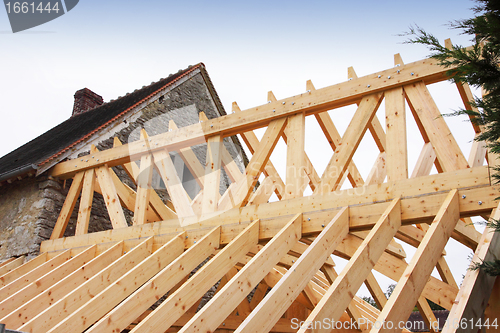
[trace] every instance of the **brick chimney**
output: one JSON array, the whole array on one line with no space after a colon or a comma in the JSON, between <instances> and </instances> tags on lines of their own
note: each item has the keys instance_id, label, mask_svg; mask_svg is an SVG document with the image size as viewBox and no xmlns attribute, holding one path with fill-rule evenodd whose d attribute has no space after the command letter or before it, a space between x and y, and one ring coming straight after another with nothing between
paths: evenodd
<instances>
[{"instance_id":1,"label":"brick chimney","mask_svg":"<svg viewBox=\"0 0 500 333\"><path fill-rule=\"evenodd\" d=\"M72 117L85 112L99 106L103 104L103 97L95 93L87 88L82 89L77 91L74 96L74 106L73 110Z\"/></svg>"}]
</instances>

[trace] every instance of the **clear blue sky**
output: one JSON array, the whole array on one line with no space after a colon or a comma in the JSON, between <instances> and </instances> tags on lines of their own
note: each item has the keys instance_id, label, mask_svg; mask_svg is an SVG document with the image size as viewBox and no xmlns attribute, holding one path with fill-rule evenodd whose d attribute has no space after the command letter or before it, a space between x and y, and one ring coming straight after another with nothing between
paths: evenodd
<instances>
[{"instance_id":1,"label":"clear blue sky","mask_svg":"<svg viewBox=\"0 0 500 333\"><path fill-rule=\"evenodd\" d=\"M473 2L464 0L430 1L246 1L82 1L72 11L55 20L25 32L12 34L5 10L0 9L0 110L2 129L0 133L0 157L63 121L71 115L74 92L84 87L91 89L108 101L199 62L204 62L226 110L230 111L232 102L237 101L243 110L266 102L267 91L273 90L278 99L304 92L306 80L312 79L317 88L347 80L347 67L353 66L360 76L393 67L393 54L400 53L405 62L417 61L429 54L423 46L401 44L405 38L398 35L415 23L434 33L442 40L450 36L455 43L468 44L468 38L446 28L446 23L455 19L471 17ZM448 112L457 105L447 104L449 93L444 89L435 91L443 112ZM347 126L348 118L336 117L340 128ZM457 132L461 121L447 119ZM310 157L318 165L327 165L320 157ZM470 138L463 138L461 144L466 145ZM308 154L314 155L315 142ZM361 168L366 173L371 163Z\"/></svg>"}]
</instances>

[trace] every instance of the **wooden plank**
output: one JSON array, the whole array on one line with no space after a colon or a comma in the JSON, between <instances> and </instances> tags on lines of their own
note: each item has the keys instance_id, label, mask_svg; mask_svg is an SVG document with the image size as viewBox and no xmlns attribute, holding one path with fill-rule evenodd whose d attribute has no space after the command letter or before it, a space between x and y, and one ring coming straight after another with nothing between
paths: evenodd
<instances>
[{"instance_id":1,"label":"wooden plank","mask_svg":"<svg viewBox=\"0 0 500 333\"><path fill-rule=\"evenodd\" d=\"M128 226L115 188L108 166L105 165L100 167L96 170L97 177L103 196L111 222L114 228L122 228Z\"/></svg>"},{"instance_id":2,"label":"wooden plank","mask_svg":"<svg viewBox=\"0 0 500 333\"><path fill-rule=\"evenodd\" d=\"M280 232L254 257L240 271L235 277L228 282L220 292L216 295L182 328L180 332L190 332L195 328L200 331L205 332L215 330L219 325L248 294L267 274L279 260L282 256L286 254L291 248L301 237L301 215L299 214L292 218Z\"/></svg>"},{"instance_id":3,"label":"wooden plank","mask_svg":"<svg viewBox=\"0 0 500 333\"><path fill-rule=\"evenodd\" d=\"M135 267L152 253L153 243L153 236L144 240L131 250L72 291L40 313L18 329L25 332L46 332L66 318L72 313L92 299L102 291Z\"/></svg>"},{"instance_id":4,"label":"wooden plank","mask_svg":"<svg viewBox=\"0 0 500 333\"><path fill-rule=\"evenodd\" d=\"M178 218L177 217L176 213L166 206L156 192L152 191L150 194L150 204L154 211L161 219L165 220L174 218ZM132 181L137 185L137 181L136 180L140 170L135 162L121 164L123 168L129 176ZM114 147L122 146L122 144L116 136L114 139ZM114 179L115 184L116 186L116 179ZM132 211L134 209L128 209ZM135 198L134 201L135 204Z\"/></svg>"},{"instance_id":5,"label":"wooden plank","mask_svg":"<svg viewBox=\"0 0 500 333\"><path fill-rule=\"evenodd\" d=\"M204 176L205 170L202 165L193 151L190 147L186 147L179 150L179 155L186 165L191 173L191 174L202 190L204 187ZM169 124L169 130L174 130L178 129L178 128L174 121L170 119Z\"/></svg>"},{"instance_id":6,"label":"wooden plank","mask_svg":"<svg viewBox=\"0 0 500 333\"><path fill-rule=\"evenodd\" d=\"M274 326L285 311L289 308L311 279L323 265L326 259L329 258L335 248L338 244L348 233L348 223L349 215L347 207L341 210L330 222L321 233L288 271L280 280L260 303L245 320L235 332L267 332Z\"/></svg>"},{"instance_id":7,"label":"wooden plank","mask_svg":"<svg viewBox=\"0 0 500 333\"><path fill-rule=\"evenodd\" d=\"M305 116L302 112L301 113L288 117L287 130L287 148L286 171L286 176L285 199L295 198L303 196L304 189L305 151Z\"/></svg>"},{"instance_id":8,"label":"wooden plank","mask_svg":"<svg viewBox=\"0 0 500 333\"><path fill-rule=\"evenodd\" d=\"M48 261L40 265L34 269L21 276L0 289L0 299L3 300L14 294L31 283L35 281L46 274L60 266L70 259L71 255L70 256L71 250L67 250Z\"/></svg>"},{"instance_id":9,"label":"wooden plank","mask_svg":"<svg viewBox=\"0 0 500 333\"><path fill-rule=\"evenodd\" d=\"M50 239L55 239L63 237L68 223L83 185L84 172L78 172L74 177L58 218L55 225L51 235Z\"/></svg>"},{"instance_id":10,"label":"wooden plank","mask_svg":"<svg viewBox=\"0 0 500 333\"><path fill-rule=\"evenodd\" d=\"M263 170L286 125L286 119L279 119L272 122L267 129L258 148L252 156L247 167L246 168L244 176L237 184L234 201L239 208L246 205L260 174ZM230 208L230 203L229 202L219 207L219 210L225 210Z\"/></svg>"},{"instance_id":11,"label":"wooden plank","mask_svg":"<svg viewBox=\"0 0 500 333\"><path fill-rule=\"evenodd\" d=\"M95 257L96 249L95 245L75 256L56 268L39 278L30 283L20 290L6 298L5 298L0 301L0 318L4 317L27 302L31 300L52 286L60 280L69 275L87 263ZM5 322L2 318L2 323L6 323ZM7 326L11 328L15 326Z\"/></svg>"},{"instance_id":12,"label":"wooden plank","mask_svg":"<svg viewBox=\"0 0 500 333\"><path fill-rule=\"evenodd\" d=\"M236 163L231 155L223 144L222 145L220 151L221 158L224 169L232 182L236 182L240 180L243 176ZM199 114L200 121L207 121L209 120L205 113L202 110Z\"/></svg>"},{"instance_id":13,"label":"wooden plank","mask_svg":"<svg viewBox=\"0 0 500 333\"><path fill-rule=\"evenodd\" d=\"M215 136L207 139L207 151L205 167L205 175L202 205L202 213L205 214L215 212L217 209L220 195L219 190L220 186L221 162L221 152L223 145L221 135Z\"/></svg>"},{"instance_id":14,"label":"wooden plank","mask_svg":"<svg viewBox=\"0 0 500 333\"><path fill-rule=\"evenodd\" d=\"M387 176L388 180L395 181L408 178L408 160L407 147L406 124L405 102L403 89L400 87L385 92L386 126L386 143L387 149L386 164Z\"/></svg>"},{"instance_id":15,"label":"wooden plank","mask_svg":"<svg viewBox=\"0 0 500 333\"><path fill-rule=\"evenodd\" d=\"M425 143L417 160L416 164L412 173L411 178L415 178L429 175L431 171L433 165L436 159L436 155L433 147L431 142Z\"/></svg>"},{"instance_id":16,"label":"wooden plank","mask_svg":"<svg viewBox=\"0 0 500 333\"><path fill-rule=\"evenodd\" d=\"M459 92L461 98L464 104L465 109L474 111L478 111L476 107L471 105L470 102L474 100L474 97L471 90L469 85L467 83L457 82L456 85ZM477 133L477 134L481 132L481 126L473 121L474 117L473 116L469 116L471 120L471 123L474 129L475 133Z\"/></svg>"},{"instance_id":17,"label":"wooden plank","mask_svg":"<svg viewBox=\"0 0 500 333\"><path fill-rule=\"evenodd\" d=\"M420 296L452 232L459 218L459 206L458 191L452 190L439 211L424 238L395 288L385 307L382 310L378 320L382 322L391 322L395 324L407 319ZM398 331L397 325L393 325L397 327L375 328L372 332L394 332Z\"/></svg>"},{"instance_id":18,"label":"wooden plank","mask_svg":"<svg viewBox=\"0 0 500 333\"><path fill-rule=\"evenodd\" d=\"M179 222L175 220L121 229L116 229L74 237L68 237L64 239L44 241L41 245L41 252L53 251L105 242L133 239L138 235L147 236L167 234L187 230L219 225L223 225L222 241L225 245L237 226L231 224L249 222L260 218L264 227L259 238L264 239L271 239L276 232L276 223L271 219L287 214L304 213L304 232L311 234L319 234L326 217L333 218L339 206L350 206L350 230L367 230L373 227L379 216L386 208L386 200L396 197L403 197L402 214L403 224L430 223L439 210L441 204L447 195L442 192L454 187L467 188L489 183L488 170L484 168L474 168L460 171L400 181L397 188L390 183L367 186L362 193L357 193L355 188L321 196L300 198L231 210L205 220L195 220L189 227L179 228ZM459 190L460 198L465 195L466 199L461 199L460 209L462 216L476 215L489 211L497 206L495 199L498 195L498 188L489 186ZM433 184L433 189L429 188L428 184ZM240 232L245 227L241 226ZM482 205L477 204L481 201Z\"/></svg>"},{"instance_id":19,"label":"wooden plank","mask_svg":"<svg viewBox=\"0 0 500 333\"><path fill-rule=\"evenodd\" d=\"M413 113L420 121L425 132L433 146L439 163L444 171L450 171L468 168L468 164L446 123L432 98L427 88L423 82L418 82L411 85L404 86L404 90L406 94L407 100Z\"/></svg>"},{"instance_id":20,"label":"wooden plank","mask_svg":"<svg viewBox=\"0 0 500 333\"><path fill-rule=\"evenodd\" d=\"M482 166L484 163L487 152L486 142L482 141L475 141L474 139L471 149L468 162L469 166L472 167Z\"/></svg>"},{"instance_id":21,"label":"wooden plank","mask_svg":"<svg viewBox=\"0 0 500 333\"><path fill-rule=\"evenodd\" d=\"M145 154L141 156L140 169L137 180L137 189L134 213L133 220L133 225L140 225L146 223L146 217L148 212L149 206L149 201L150 195L152 188L151 181L152 183L153 167L153 158L152 154ZM148 137L146 132L143 128L141 131L141 138L140 138L144 145L149 146Z\"/></svg>"},{"instance_id":22,"label":"wooden plank","mask_svg":"<svg viewBox=\"0 0 500 333\"><path fill-rule=\"evenodd\" d=\"M132 293L156 274L177 258L184 251L184 241L185 235L181 233L125 274L120 278L98 294L51 329L48 331L53 333L57 332L80 331L84 331Z\"/></svg>"},{"instance_id":23,"label":"wooden plank","mask_svg":"<svg viewBox=\"0 0 500 333\"><path fill-rule=\"evenodd\" d=\"M275 192L280 201L284 196L285 185L283 181L274 166L269 159L263 171L266 177L270 177L276 185ZM260 143L257 137L253 131L241 133L241 137L245 143L250 152L254 154L256 149L258 149ZM233 102L233 112L241 112L236 102Z\"/></svg>"},{"instance_id":24,"label":"wooden plank","mask_svg":"<svg viewBox=\"0 0 500 333\"><path fill-rule=\"evenodd\" d=\"M345 171L365 133L368 125L372 120L378 107L382 100L382 94L372 94L362 100L345 133L340 144L336 149L322 177L322 181L320 187L313 193L328 193L336 189Z\"/></svg>"},{"instance_id":25,"label":"wooden plank","mask_svg":"<svg viewBox=\"0 0 500 333\"><path fill-rule=\"evenodd\" d=\"M453 333L458 332L463 333L467 332L474 333L478 331L478 327L473 325L465 325L462 327L459 325L462 318L466 318L468 324L470 324L470 319L474 324L479 319L483 318L483 314L495 282L495 277L488 275L482 270L468 270L462 283L462 286L458 294L448 317L447 325L442 330L443 333ZM477 263L485 261L491 261L500 257L500 240L499 233L488 227L486 227L471 262ZM491 218L498 220L500 217L500 206L492 212Z\"/></svg>"},{"instance_id":26,"label":"wooden plank","mask_svg":"<svg viewBox=\"0 0 500 333\"><path fill-rule=\"evenodd\" d=\"M179 178L176 171L169 154L168 151L163 150L154 153L154 162L164 182L172 202L173 203L178 217L182 219L186 217L195 215L191 205L190 199L182 184L182 182Z\"/></svg>"},{"instance_id":27,"label":"wooden plank","mask_svg":"<svg viewBox=\"0 0 500 333\"><path fill-rule=\"evenodd\" d=\"M10 258L1 268L0 266L0 281L3 282L3 276L16 269L23 265L23 264L25 260L25 256L21 256L17 258L15 257ZM4 284L0 284L0 286L2 285Z\"/></svg>"},{"instance_id":28,"label":"wooden plank","mask_svg":"<svg viewBox=\"0 0 500 333\"><path fill-rule=\"evenodd\" d=\"M446 72L452 68L442 68L432 59L425 59L416 62L378 72L353 80L334 85L252 108L240 113L236 113L210 120L205 122L184 127L174 131L168 132L151 137L151 147L158 149L176 150L205 142L205 137L220 134L225 137L234 135L243 131L247 131L266 126L273 120L301 112L312 114L355 103L368 94L375 93L423 80L427 84L447 80ZM73 160L60 163L51 171L51 175L66 179L79 171L107 164L111 167L137 159L150 149L143 147L141 142L135 142L91 155L88 161Z\"/></svg>"},{"instance_id":29,"label":"wooden plank","mask_svg":"<svg viewBox=\"0 0 500 333\"><path fill-rule=\"evenodd\" d=\"M116 260L122 255L123 249L123 242L120 242L98 256L72 273L59 280L52 286L32 299L24 302L22 306L18 308L7 316L0 320L8 327L18 328L29 321L35 316L77 288Z\"/></svg>"},{"instance_id":30,"label":"wooden plank","mask_svg":"<svg viewBox=\"0 0 500 333\"><path fill-rule=\"evenodd\" d=\"M85 172L80 201L80 207L78 212L78 216L75 231L75 235L82 235L87 233L88 231L93 199L95 178L95 169L90 169Z\"/></svg>"},{"instance_id":31,"label":"wooden plank","mask_svg":"<svg viewBox=\"0 0 500 333\"><path fill-rule=\"evenodd\" d=\"M8 264L17 259L17 257L11 257L7 259L0 263L0 269L4 266Z\"/></svg>"},{"instance_id":32,"label":"wooden plank","mask_svg":"<svg viewBox=\"0 0 500 333\"><path fill-rule=\"evenodd\" d=\"M36 257L21 265L11 270L8 270L8 273L4 274L5 275L0 276L0 288L8 284L23 275L34 269L47 261L47 254L45 251ZM19 258L15 258L15 260L19 260L18 263L22 263L24 260L24 256L22 256L20 261Z\"/></svg>"},{"instance_id":33,"label":"wooden plank","mask_svg":"<svg viewBox=\"0 0 500 333\"><path fill-rule=\"evenodd\" d=\"M373 298L379 309L383 308L387 302L387 300L386 296L381 288L372 272L370 272L367 276L365 283L366 286Z\"/></svg>"},{"instance_id":34,"label":"wooden plank","mask_svg":"<svg viewBox=\"0 0 500 333\"><path fill-rule=\"evenodd\" d=\"M387 174L386 161L386 152L381 152L378 156L375 163L366 179L364 186L367 186L377 184L381 184L383 183L385 179Z\"/></svg>"},{"instance_id":35,"label":"wooden plank","mask_svg":"<svg viewBox=\"0 0 500 333\"><path fill-rule=\"evenodd\" d=\"M331 118L327 112L324 112L316 114L316 120L317 120L333 150L335 152L337 148L340 144L342 139L333 122ZM348 178L352 186L354 187L363 185L363 179L356 166L354 162L351 160L348 166Z\"/></svg>"},{"instance_id":36,"label":"wooden plank","mask_svg":"<svg viewBox=\"0 0 500 333\"><path fill-rule=\"evenodd\" d=\"M196 272L183 286L173 293L158 307L136 326L132 332L136 333L141 332L163 332L177 321L196 301L230 269L249 251L252 246L257 244L258 240L259 221L257 220L250 225L213 258Z\"/></svg>"},{"instance_id":37,"label":"wooden plank","mask_svg":"<svg viewBox=\"0 0 500 333\"><path fill-rule=\"evenodd\" d=\"M126 328L132 321L143 313L160 298L164 295L201 263L205 259L212 254L219 248L220 234L220 228L214 228L213 230L182 254L178 253L174 256L164 253L163 256L170 256L174 259L170 263L160 270L154 272L154 275L146 277L144 283L132 284L141 287L134 292L135 288L127 291L126 295L132 294L122 302L118 304L121 299L117 299L107 306L109 297L115 298L116 290L107 289L110 293L107 299L107 304L104 306L97 301L94 305L99 307L100 316L94 316L83 324L87 327L91 325L95 320L103 316L97 323L87 330L87 332L119 332ZM121 289L120 285L131 285L122 279L117 282L117 287ZM183 241L179 236L178 242ZM176 244L180 249L181 243ZM101 299L99 294L96 298Z\"/></svg>"},{"instance_id":38,"label":"wooden plank","mask_svg":"<svg viewBox=\"0 0 500 333\"><path fill-rule=\"evenodd\" d=\"M392 238L401 224L401 204L399 199L394 199L379 220L368 236L356 251L340 274L329 288L319 303L308 317L307 320L313 322L327 318L335 321L339 319L351 301L352 297L364 281L383 253L385 248ZM313 332L330 332L322 327L321 327L317 329L313 329ZM302 327L298 332L307 332Z\"/></svg>"}]
</instances>

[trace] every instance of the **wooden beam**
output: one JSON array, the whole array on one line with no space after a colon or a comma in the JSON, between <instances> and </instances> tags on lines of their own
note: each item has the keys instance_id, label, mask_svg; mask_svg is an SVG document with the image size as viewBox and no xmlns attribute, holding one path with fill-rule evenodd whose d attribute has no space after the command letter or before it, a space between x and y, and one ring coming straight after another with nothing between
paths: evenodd
<instances>
[{"instance_id":1,"label":"wooden beam","mask_svg":"<svg viewBox=\"0 0 500 333\"><path fill-rule=\"evenodd\" d=\"M72 313L50 330L51 333L59 332L61 333L71 331L84 331L90 326L111 310L139 287L145 283L153 276L168 265L184 251L184 241L185 235L181 233L136 266L112 284L95 296L82 307Z\"/></svg>"},{"instance_id":2,"label":"wooden beam","mask_svg":"<svg viewBox=\"0 0 500 333\"><path fill-rule=\"evenodd\" d=\"M76 174L73 179L72 183L65 200L60 213L53 230L50 239L55 239L63 237L68 223L83 185L83 178L85 172L81 171Z\"/></svg>"},{"instance_id":3,"label":"wooden beam","mask_svg":"<svg viewBox=\"0 0 500 333\"><path fill-rule=\"evenodd\" d=\"M325 317L335 321L339 319L351 301L354 294L358 289L371 271L398 229L401 224L401 204L399 199L394 199L379 219L375 227L371 230L369 235L357 250L340 274L329 288L319 303L306 320L310 322L322 321ZM322 327L317 329L313 329L313 332L330 332ZM297 332L306 332L306 328L301 328Z\"/></svg>"},{"instance_id":4,"label":"wooden beam","mask_svg":"<svg viewBox=\"0 0 500 333\"><path fill-rule=\"evenodd\" d=\"M78 213L78 217L75 230L75 235L82 235L87 233L88 231L93 199L95 179L95 169L90 169L85 171L80 202L80 207Z\"/></svg>"},{"instance_id":5,"label":"wooden beam","mask_svg":"<svg viewBox=\"0 0 500 333\"><path fill-rule=\"evenodd\" d=\"M96 250L96 246L92 246L74 257L68 260L59 266L43 276L35 280L9 297L3 298L0 304L0 318L3 318L1 322L7 324L3 319L10 313L34 298L49 288L64 277L71 274L76 270L90 261L95 257ZM7 326L11 328L15 326Z\"/></svg>"},{"instance_id":6,"label":"wooden beam","mask_svg":"<svg viewBox=\"0 0 500 333\"><path fill-rule=\"evenodd\" d=\"M246 168L244 176L237 184L234 201L238 207L246 205L260 174L263 170L268 161L271 154L285 128L286 123L286 119L279 119L271 123L267 129L258 148L252 156L248 165ZM218 208L220 210L225 210L231 208L227 202L224 206Z\"/></svg>"},{"instance_id":7,"label":"wooden beam","mask_svg":"<svg viewBox=\"0 0 500 333\"><path fill-rule=\"evenodd\" d=\"M305 116L302 112L301 113L288 117L287 130L286 128L287 136L287 149L286 172L286 178L285 199L300 197L302 196L305 189L304 187L305 165Z\"/></svg>"},{"instance_id":8,"label":"wooden beam","mask_svg":"<svg viewBox=\"0 0 500 333\"><path fill-rule=\"evenodd\" d=\"M387 137L386 142L387 150L386 163L387 177L389 181L395 181L408 178L408 164L407 147L406 124L405 102L403 89L400 87L385 92L386 124L386 132Z\"/></svg>"},{"instance_id":9,"label":"wooden beam","mask_svg":"<svg viewBox=\"0 0 500 333\"><path fill-rule=\"evenodd\" d=\"M41 254L34 258L23 264L23 263L26 257L22 256L18 258L13 258L16 259L8 264L13 266L4 265L1 269L0 284L0 288L6 285L29 272L47 261L47 257L48 257L46 252L42 252Z\"/></svg>"},{"instance_id":10,"label":"wooden beam","mask_svg":"<svg viewBox=\"0 0 500 333\"><path fill-rule=\"evenodd\" d=\"M13 295L30 284L31 283L60 266L70 259L71 255L70 250L66 250L50 260L40 265L34 269L28 272L0 289L0 300L4 300Z\"/></svg>"},{"instance_id":11,"label":"wooden beam","mask_svg":"<svg viewBox=\"0 0 500 333\"><path fill-rule=\"evenodd\" d=\"M100 167L96 171L97 177L103 196L111 222L114 228L123 228L128 226L117 194L116 188L114 185L110 171L109 167L105 165Z\"/></svg>"},{"instance_id":12,"label":"wooden beam","mask_svg":"<svg viewBox=\"0 0 500 333\"><path fill-rule=\"evenodd\" d=\"M124 275L125 275L151 254L153 249L153 236L140 242L137 246L96 274L88 280L77 287L58 301L52 304L25 324L18 329L27 332L47 332L60 322L92 299Z\"/></svg>"},{"instance_id":13,"label":"wooden beam","mask_svg":"<svg viewBox=\"0 0 500 333\"><path fill-rule=\"evenodd\" d=\"M292 245L298 241L301 237L301 215L299 214L292 218L280 232L254 257L244 267L240 272L196 314L179 332L189 332L195 328L201 332L214 331L219 325L248 294L267 274L279 260L283 256L291 249Z\"/></svg>"},{"instance_id":14,"label":"wooden beam","mask_svg":"<svg viewBox=\"0 0 500 333\"><path fill-rule=\"evenodd\" d=\"M468 168L468 164L453 136L430 94L424 82L418 82L411 85L404 86L404 90L406 94L407 100L413 113L417 117L423 126L423 130L428 137L434 148L438 161L444 171L451 171Z\"/></svg>"},{"instance_id":15,"label":"wooden beam","mask_svg":"<svg viewBox=\"0 0 500 333\"><path fill-rule=\"evenodd\" d=\"M37 315L68 294L77 289L84 283L116 260L122 255L123 249L123 242L120 242L110 248L88 263L84 265L79 269L59 280L52 286L32 299L28 300L21 306L7 316L0 320L8 327L17 329Z\"/></svg>"},{"instance_id":16,"label":"wooden beam","mask_svg":"<svg viewBox=\"0 0 500 333\"><path fill-rule=\"evenodd\" d=\"M288 271L279 282L256 308L252 312L235 332L267 332L274 326L285 311L292 305L296 298L302 291L306 285L321 267L339 243L348 234L348 223L349 215L347 207L341 210L330 222L321 233L303 254Z\"/></svg>"},{"instance_id":17,"label":"wooden beam","mask_svg":"<svg viewBox=\"0 0 500 333\"><path fill-rule=\"evenodd\" d=\"M141 286L134 292L135 287L128 291L130 297L120 303L113 304L101 312L102 317L97 323L87 330L87 332L120 332L126 328L133 320L139 316L170 290L202 262L219 248L220 238L220 228L214 228L204 237L182 254L178 253L174 256L170 256L174 259L166 266L146 279L144 284L140 283L132 285ZM87 327L94 321L86 323ZM178 240L184 242L179 236ZM181 246L180 242L177 246ZM100 304L100 308L104 307Z\"/></svg>"},{"instance_id":18,"label":"wooden beam","mask_svg":"<svg viewBox=\"0 0 500 333\"><path fill-rule=\"evenodd\" d=\"M283 181L274 166L269 159L263 171L266 177L270 177L276 185L275 192L280 201L284 196L285 185ZM249 131L247 132L241 133L241 136L246 145L253 155L258 148L260 144L260 142L257 137L253 131ZM233 102L233 112L241 112L236 102Z\"/></svg>"},{"instance_id":19,"label":"wooden beam","mask_svg":"<svg viewBox=\"0 0 500 333\"><path fill-rule=\"evenodd\" d=\"M433 147L431 142L425 143L417 160L416 164L412 173L411 178L415 178L429 175L436 159L436 155Z\"/></svg>"},{"instance_id":20,"label":"wooden beam","mask_svg":"<svg viewBox=\"0 0 500 333\"><path fill-rule=\"evenodd\" d=\"M0 267L0 286L3 285L4 281L4 275L5 275L18 268L23 265L23 264L25 260L25 256L21 256L17 258L16 257L12 257L6 261L5 260L5 264Z\"/></svg>"},{"instance_id":21,"label":"wooden beam","mask_svg":"<svg viewBox=\"0 0 500 333\"><path fill-rule=\"evenodd\" d=\"M383 183L385 179L387 174L386 161L386 152L380 152L368 176L364 185L365 186L377 184L381 184Z\"/></svg>"},{"instance_id":22,"label":"wooden beam","mask_svg":"<svg viewBox=\"0 0 500 333\"><path fill-rule=\"evenodd\" d=\"M166 206L156 192L152 191L150 194L150 202L151 206L156 214L161 217L161 219L165 220L174 218L178 218L177 217L176 213ZM135 161L130 163L124 163L122 166L123 168L129 176L132 181L137 185L137 181L136 180L140 170ZM122 146L122 144L116 136L114 139L114 147ZM115 183L116 185L116 178Z\"/></svg>"},{"instance_id":23,"label":"wooden beam","mask_svg":"<svg viewBox=\"0 0 500 333\"><path fill-rule=\"evenodd\" d=\"M172 325L191 307L203 296L208 289L212 286L248 252L252 246L256 245L258 241L259 221L257 220L250 225L213 258L196 272L187 283L171 294L167 299L136 326L133 332L163 332Z\"/></svg>"},{"instance_id":24,"label":"wooden beam","mask_svg":"<svg viewBox=\"0 0 500 333\"><path fill-rule=\"evenodd\" d=\"M372 272L370 272L367 276L365 282L365 284L367 288L372 296L379 309L383 308L387 302L387 300L386 296L381 288Z\"/></svg>"},{"instance_id":25,"label":"wooden beam","mask_svg":"<svg viewBox=\"0 0 500 333\"><path fill-rule=\"evenodd\" d=\"M432 59L425 59L420 61L389 69L342 83L273 102L249 109L244 112L232 114L189 126L173 131L151 137L151 147L158 149L176 150L205 142L205 137L220 134L224 137L266 126L273 120L304 111L308 115L356 103L364 96L420 81L426 84L447 80L446 72L451 69L441 67ZM51 175L63 179L71 177L77 172L83 170L106 164L110 167L138 159L144 153L150 151L140 142L133 143L94 154L87 161L73 160L57 164L51 171Z\"/></svg>"},{"instance_id":26,"label":"wooden beam","mask_svg":"<svg viewBox=\"0 0 500 333\"><path fill-rule=\"evenodd\" d=\"M152 190L152 184L151 186L153 171L153 158L152 154L145 154L141 156L140 171L137 180L137 189L135 206L133 220L133 225L140 225L146 223L146 216L148 212L149 208L149 202L150 194ZM141 138L140 138L144 145L149 146L148 137L146 132L143 128L141 131Z\"/></svg>"},{"instance_id":27,"label":"wooden beam","mask_svg":"<svg viewBox=\"0 0 500 333\"><path fill-rule=\"evenodd\" d=\"M326 169L322 177L322 181L320 186L314 193L328 193L337 189L338 185L362 138L369 124L375 115L375 113L382 100L382 94L372 94L362 100L345 133L340 144L337 148Z\"/></svg>"},{"instance_id":28,"label":"wooden beam","mask_svg":"<svg viewBox=\"0 0 500 333\"><path fill-rule=\"evenodd\" d=\"M182 219L186 217L195 215L194 211L191 205L190 199L182 184L182 182L179 178L171 159L168 151L162 150L163 151L158 151L153 154L156 167L164 182L178 217Z\"/></svg>"},{"instance_id":29,"label":"wooden beam","mask_svg":"<svg viewBox=\"0 0 500 333\"><path fill-rule=\"evenodd\" d=\"M219 191L220 187L220 178L222 150L223 144L221 135L215 136L207 139L207 151L205 167L205 176L202 205L202 213L205 214L214 212L217 210L220 193Z\"/></svg>"},{"instance_id":30,"label":"wooden beam","mask_svg":"<svg viewBox=\"0 0 500 333\"><path fill-rule=\"evenodd\" d=\"M483 314L495 282L495 277L487 274L481 270L468 270L462 283L462 287L459 292L449 315L450 320L442 331L444 333L453 333L457 332L464 333L478 332L478 327L473 325L465 325L462 327L453 322L453 318L466 318L468 323L472 322L477 324L477 320L483 318ZM479 263L485 261L491 261L500 258L500 240L499 233L488 227L487 226L482 235L481 239L472 259L471 263ZM491 213L491 219L500 220L500 206Z\"/></svg>"},{"instance_id":31,"label":"wooden beam","mask_svg":"<svg viewBox=\"0 0 500 333\"><path fill-rule=\"evenodd\" d=\"M386 305L382 310L378 320L381 322L392 322L394 327L376 328L372 332L398 332L398 328L396 324L402 321L406 321L423 290L456 224L459 219L459 206L458 191L453 190L448 194L446 199L417 250L410 263L406 268L404 272Z\"/></svg>"}]
</instances>

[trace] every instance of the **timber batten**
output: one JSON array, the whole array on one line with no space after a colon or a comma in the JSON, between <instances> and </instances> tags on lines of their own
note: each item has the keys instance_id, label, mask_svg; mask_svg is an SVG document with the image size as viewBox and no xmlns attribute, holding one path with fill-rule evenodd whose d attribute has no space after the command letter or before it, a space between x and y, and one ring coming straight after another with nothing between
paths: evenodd
<instances>
[{"instance_id":1,"label":"timber batten","mask_svg":"<svg viewBox=\"0 0 500 333\"><path fill-rule=\"evenodd\" d=\"M398 54L394 56L397 67L358 78L353 68L348 68L349 81L317 90L309 80L306 93L279 100L269 91L267 104L243 111L233 102L233 114L209 120L200 112L200 123L180 128L171 120L169 132L149 137L144 129L139 141L123 144L117 139L112 149L98 151L93 147L88 158L60 162L50 171L52 176L73 181L50 240L41 243L41 255L23 265L19 258L0 266L0 323L24 332L119 332L125 330L140 332L331 332L331 327L298 325L299 321L355 323L355 327L344 327L343 332L399 332L408 330L378 327L374 323L406 321L412 308L417 305L425 322L432 325L435 320L427 299L451 311L448 321L481 318L495 281L481 273L469 271L460 289L449 269L444 248L450 238L475 252L476 260L500 258L499 233L479 233L471 223L470 217L499 217L498 187L492 184L489 166L484 165L488 151L484 143L475 143L466 159L427 89L428 84L446 80L446 70L429 58L405 65ZM305 151L306 117L315 117L333 152L324 174L320 174ZM102 194L114 229L87 234L94 191ZM364 180L353 158L363 137L371 136L379 153L368 177ZM414 170L409 176L406 112L414 117L424 143ZM252 156L245 170L239 170L222 142L224 137L240 134ZM195 197L188 196L169 153L177 152L201 189ZM358 109L344 135L340 135L328 111L355 103ZM280 175L270 158L281 137L287 146L286 174ZM165 205L153 188L151 178L154 171L161 176L173 205ZM393 295L387 300L372 272L376 271L397 282ZM75 236L61 238L79 197L78 220ZM355 295L364 282L379 307L375 308ZM138 189L129 188L112 169L121 165ZM205 166L193 153L192 145L208 144ZM456 85L466 106L472 95L467 85ZM232 183L223 193L219 186L221 171L225 171ZM386 124L381 124L375 113L385 99ZM416 248L415 254L408 263L402 242ZM338 274L334 269L336 256L349 261ZM122 208L134 211L133 225L128 227ZM267 126L261 141L252 131ZM461 328L447 326L446 333L461 332ZM202 300L206 292L212 289L209 300ZM342 189L346 180L353 188ZM303 194L309 185L312 195ZM435 267L440 276L430 275ZM474 125L474 134L482 130ZM430 174L434 165L438 174ZM270 200L274 192L278 201Z\"/></svg>"}]
</instances>

